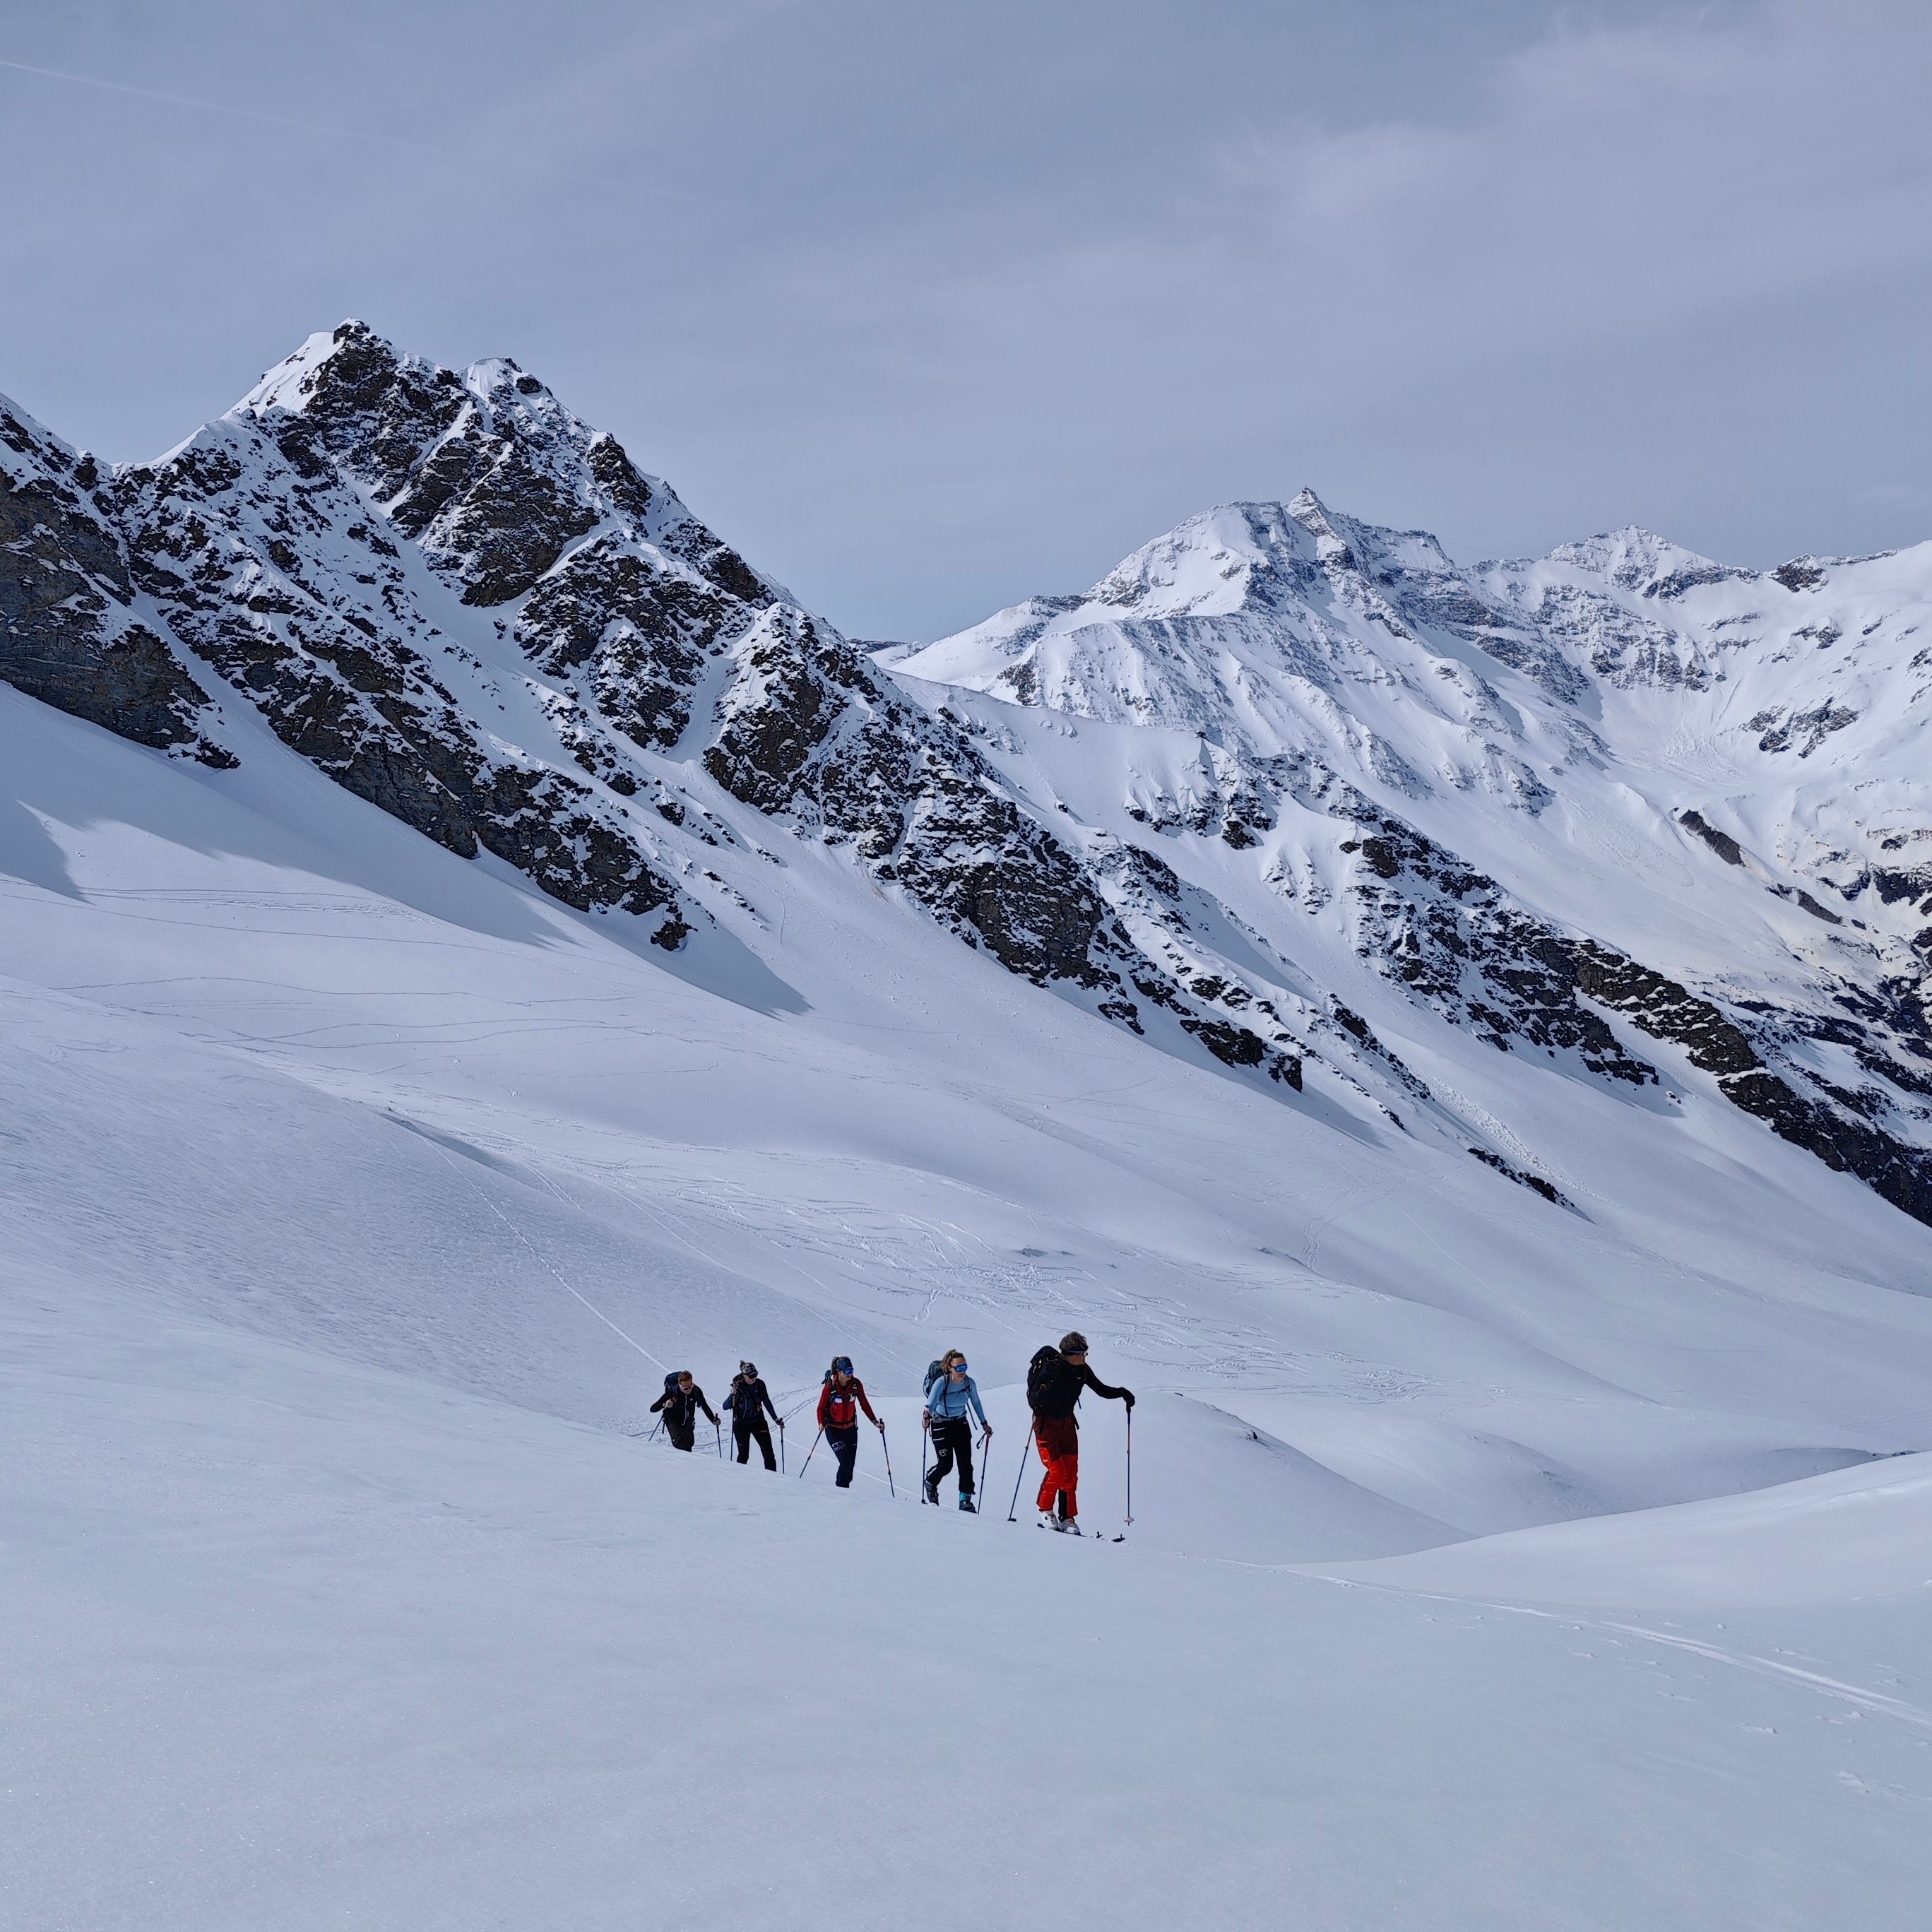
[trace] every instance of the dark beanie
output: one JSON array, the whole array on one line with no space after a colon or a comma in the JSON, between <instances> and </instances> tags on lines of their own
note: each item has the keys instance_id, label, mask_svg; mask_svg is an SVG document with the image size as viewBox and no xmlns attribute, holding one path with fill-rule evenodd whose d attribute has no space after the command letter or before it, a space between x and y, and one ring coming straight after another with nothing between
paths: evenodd
<instances>
[{"instance_id":1,"label":"dark beanie","mask_svg":"<svg viewBox=\"0 0 1932 1932\"><path fill-rule=\"evenodd\" d=\"M1088 1352L1088 1345L1085 1337L1076 1330L1064 1336L1059 1346L1062 1354L1082 1353Z\"/></svg>"}]
</instances>

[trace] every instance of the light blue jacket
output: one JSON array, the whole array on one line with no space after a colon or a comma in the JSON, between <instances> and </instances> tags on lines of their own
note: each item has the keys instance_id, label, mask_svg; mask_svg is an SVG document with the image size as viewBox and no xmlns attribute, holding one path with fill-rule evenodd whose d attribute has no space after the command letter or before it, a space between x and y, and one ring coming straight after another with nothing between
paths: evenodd
<instances>
[{"instance_id":1,"label":"light blue jacket","mask_svg":"<svg viewBox=\"0 0 1932 1932\"><path fill-rule=\"evenodd\" d=\"M982 1428L988 1426L974 1378L969 1373L961 1384L956 1384L950 1370L936 1381L926 1403L928 1414L936 1420L966 1417L969 1408L977 1414Z\"/></svg>"}]
</instances>

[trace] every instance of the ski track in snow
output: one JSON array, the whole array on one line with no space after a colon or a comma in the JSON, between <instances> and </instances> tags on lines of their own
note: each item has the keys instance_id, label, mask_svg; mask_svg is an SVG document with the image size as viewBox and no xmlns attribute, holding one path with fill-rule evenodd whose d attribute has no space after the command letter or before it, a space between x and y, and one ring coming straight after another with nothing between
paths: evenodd
<instances>
[{"instance_id":1,"label":"ski track in snow","mask_svg":"<svg viewBox=\"0 0 1932 1932\"><path fill-rule=\"evenodd\" d=\"M1779 1681L1927 1731L1932 1731L1932 1713L1900 1700L1773 1659L1721 1646L1712 1642L1635 1624L1593 1619L1576 1614L1504 1601L1463 1598L1364 1583L1354 1579L1328 1576L1304 1566L1299 1572L1348 1589L1385 1588L1400 1598L1552 1622L1568 1630L1600 1631L1691 1654L1737 1670Z\"/></svg>"}]
</instances>

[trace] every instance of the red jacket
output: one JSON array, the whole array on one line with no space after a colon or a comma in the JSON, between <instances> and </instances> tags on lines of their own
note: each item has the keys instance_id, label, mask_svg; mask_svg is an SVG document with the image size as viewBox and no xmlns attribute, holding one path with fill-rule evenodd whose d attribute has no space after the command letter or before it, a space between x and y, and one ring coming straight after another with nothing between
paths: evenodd
<instances>
[{"instance_id":1,"label":"red jacket","mask_svg":"<svg viewBox=\"0 0 1932 1932\"><path fill-rule=\"evenodd\" d=\"M862 1382L855 1377L850 1378L844 1392L838 1390L834 1382L829 1378L822 1386L816 1417L820 1428L836 1427L844 1428L855 1426L858 1409L862 1408L867 1418L876 1424L878 1420L871 1408Z\"/></svg>"}]
</instances>

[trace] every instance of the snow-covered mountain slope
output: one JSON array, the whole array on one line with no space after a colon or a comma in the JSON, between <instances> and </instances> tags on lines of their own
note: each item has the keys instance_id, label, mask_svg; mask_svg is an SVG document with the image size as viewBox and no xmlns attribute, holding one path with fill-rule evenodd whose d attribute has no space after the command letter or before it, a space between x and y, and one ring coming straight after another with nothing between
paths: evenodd
<instances>
[{"instance_id":1,"label":"snow-covered mountain slope","mask_svg":"<svg viewBox=\"0 0 1932 1932\"><path fill-rule=\"evenodd\" d=\"M1598 572L1604 607L1644 612L1614 559L1452 573L1427 542L1257 512L1129 572L1114 670L1078 702L1008 689L980 645L887 669L794 602L509 364L440 371L345 325L160 462L107 475L13 412L0 517L0 1432L4 1896L23 1922L68 1927L675 1924L703 1906L788 1924L829 1865L857 1923L1613 1927L1914 1926L1925 1893L1924 1619L1891 1546L1919 1534L1932 1354L1915 1091L1912 718L1726 749L1660 722L1729 686L1629 682L1540 612L1548 585ZM644 1436L664 1370L690 1365L713 1396L749 1354L800 1425L832 1352L855 1354L890 1426L895 1474L868 1438L854 1495L676 1457ZM1076 1324L1136 1392L1131 1542L1085 1546L1004 1522L1026 1483L1022 1378L1033 1348ZM952 1342L969 1350L997 1428L981 1519L916 1506L920 1371ZM1082 1490L1090 1522L1126 1514L1120 1412L1090 1402ZM1623 1607L1616 1619L1499 1613L1514 1591ZM949 1891L908 1864L944 1819ZM1185 644L1158 717L1129 700ZM1786 594L1852 599L1850 566ZM1869 873L1832 871L1802 826ZM1722 576L1681 596L1754 596Z\"/></svg>"},{"instance_id":2,"label":"snow-covered mountain slope","mask_svg":"<svg viewBox=\"0 0 1932 1932\"><path fill-rule=\"evenodd\" d=\"M1690 1101L1673 1114L1551 1072L1525 1099L1525 1132L1561 1151L1578 1206L1560 1209L1463 1154L1306 1090L1294 1101L1166 1053L1020 980L880 896L836 854L802 847L782 870L749 852L720 849L724 886L767 895L760 914L731 903L674 956L613 920L565 908L494 858L466 862L332 784L259 725L226 772L169 758L0 692L0 762L13 792L3 828L10 1249L51 1270L128 1282L163 1302L602 1427L635 1427L663 1366L758 1358L784 1387L808 1390L833 1348L849 1346L900 1400L945 1338L972 1348L1010 1432L1030 1348L1078 1324L1144 1394L1148 1535L1194 1549L1190 1494L1212 1484L1251 1497L1238 1553L1270 1559L1362 1557L1592 1513L1721 1494L1913 1447L1931 1424L1932 1300L1918 1294L1926 1238L1916 1224L1730 1107ZM1495 1118L1520 1064L1487 1051L1456 1069L1458 1106Z\"/></svg>"},{"instance_id":3,"label":"snow-covered mountain slope","mask_svg":"<svg viewBox=\"0 0 1932 1932\"><path fill-rule=\"evenodd\" d=\"M1858 562L1796 562L1763 576L1722 568L1636 530L1564 548L1541 562L1456 568L1426 534L1383 530L1334 514L1307 492L1287 505L1232 505L1193 519L1128 559L1084 597L1037 598L940 644L882 655L932 701L969 710L1011 778L1106 834L1148 845L1181 882L1236 910L1262 943L1251 994L1309 978L1357 1012L1406 1064L1432 1054L1444 1023L1496 1048L1534 1054L1613 1085L1719 1094L1922 1220L1932 1215L1932 1035L1925 1000L1932 946L1932 800L1924 774L1932 650L1932 547ZM1553 1180L1547 1150L1531 1143L1522 1166Z\"/></svg>"},{"instance_id":4,"label":"snow-covered mountain slope","mask_svg":"<svg viewBox=\"0 0 1932 1932\"><path fill-rule=\"evenodd\" d=\"M516 1924L544 1932L677 1922L700 1910L783 1926L830 1866L855 1924L1056 1922L1473 1932L1504 1924L1708 1932L1837 1922L1905 1932L1923 1915L1932 1660L1909 1558L1923 1514L1916 1445L1932 1430L1932 1300L1911 1292L1925 1237L1867 1190L1722 1108L1665 1123L1579 1082L1540 1104L1594 1148L1587 1220L1411 1136L1184 1061L1034 988L881 897L835 853L720 854L730 879L776 878L767 924L730 904L674 955L618 916L575 913L490 856L466 861L342 790L256 725L217 772L0 692L0 1831L10 1916L68 1932ZM1095 1546L1008 1526L1030 1350L1073 1322L1138 1394L1131 1540ZM794 1414L784 1479L650 1444L644 1411L666 1366L692 1365L712 1395L748 1353ZM997 1426L981 1518L913 1502L920 1371L951 1341L970 1351ZM832 1491L799 1412L832 1348L854 1353L890 1425L898 1499L868 1440L854 1494ZM1089 1524L1118 1525L1126 1503L1118 1411L1091 1405L1082 1485ZM1752 1489L1684 1522L1658 1504ZM944 1900L919 1861L946 1820ZM1568 1533L1555 1549L1499 1534L1547 1523Z\"/></svg>"}]
</instances>

